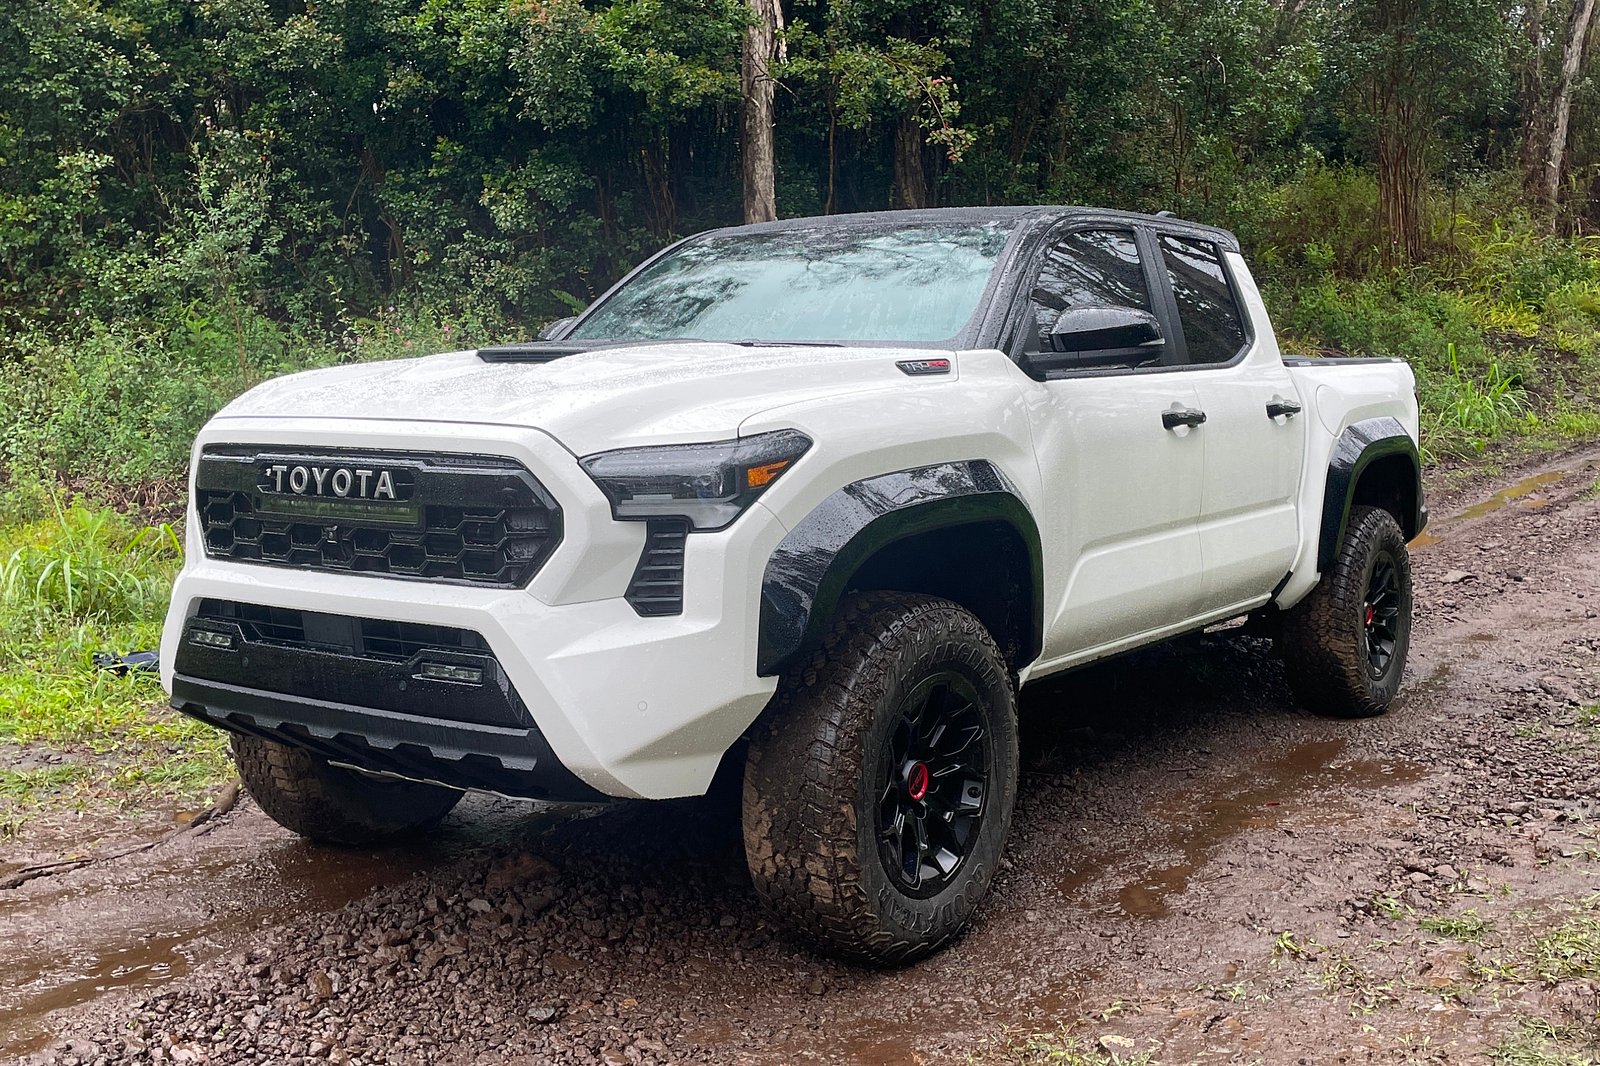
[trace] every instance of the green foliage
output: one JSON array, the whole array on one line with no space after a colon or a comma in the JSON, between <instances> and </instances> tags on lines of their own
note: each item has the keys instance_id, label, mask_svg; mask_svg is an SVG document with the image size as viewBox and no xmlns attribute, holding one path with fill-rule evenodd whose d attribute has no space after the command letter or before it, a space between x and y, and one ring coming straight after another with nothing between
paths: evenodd
<instances>
[{"instance_id":1,"label":"green foliage","mask_svg":"<svg viewBox=\"0 0 1600 1066\"><path fill-rule=\"evenodd\" d=\"M1426 916L1418 920L1423 931L1439 937L1469 943L1481 943L1490 927L1490 923L1475 909L1468 909L1460 914L1451 916Z\"/></svg>"},{"instance_id":2,"label":"green foliage","mask_svg":"<svg viewBox=\"0 0 1600 1066\"><path fill-rule=\"evenodd\" d=\"M5 809L63 800L87 789L114 788L121 801L138 802L158 796L185 796L211 788L225 772L224 742L216 731L182 718L167 708L158 681L148 672L121 677L92 665L93 652L106 649L131 650L154 648L181 550L171 526L147 526L115 510L76 502L67 506L50 499L45 516L19 524L0 523L0 741L10 745L40 745L72 755L74 762L40 769L0 771L0 823L13 824Z\"/></svg>"},{"instance_id":3,"label":"green foliage","mask_svg":"<svg viewBox=\"0 0 1600 1066\"><path fill-rule=\"evenodd\" d=\"M751 13L744 0L372 0L304 5L252 0L35 0L0 26L0 467L6 493L37 480L126 488L180 477L194 430L233 396L271 374L523 336L589 302L638 258L676 236L739 219L740 50ZM1416 364L1440 449L1466 448L1539 415L1543 429L1573 412L1540 408L1550 372L1581 394L1600 359L1600 256L1594 240L1551 238L1546 212L1525 206L1521 175L1502 176L1526 118L1510 87L1529 59L1514 28L1527 8L1495 0L1398 5L1367 0L1117 0L984 0L971 4L788 0L777 77L777 181L781 213L875 209L909 203L1081 202L1179 213L1236 228L1262 274L1273 309L1305 348L1402 354ZM1396 145L1407 149L1403 178L1425 224L1425 262L1391 273ZM1573 174L1592 173L1600 98L1589 76L1575 102Z\"/></svg>"},{"instance_id":4,"label":"green foliage","mask_svg":"<svg viewBox=\"0 0 1600 1066\"><path fill-rule=\"evenodd\" d=\"M1598 1061L1592 1039L1579 1027L1567 1027L1556 1025L1547 1019L1529 1017L1519 1020L1517 1032L1509 1039L1489 1050L1488 1059L1495 1066L1596 1066ZM1591 1050L1582 1050L1580 1044L1590 1043Z\"/></svg>"},{"instance_id":5,"label":"green foliage","mask_svg":"<svg viewBox=\"0 0 1600 1066\"><path fill-rule=\"evenodd\" d=\"M75 503L65 507L58 503L53 517L7 531L0 551L0 612L13 639L31 628L36 635L53 626L123 625L158 616L165 607L172 576L182 556L182 546L172 525L140 526L119 512Z\"/></svg>"}]
</instances>

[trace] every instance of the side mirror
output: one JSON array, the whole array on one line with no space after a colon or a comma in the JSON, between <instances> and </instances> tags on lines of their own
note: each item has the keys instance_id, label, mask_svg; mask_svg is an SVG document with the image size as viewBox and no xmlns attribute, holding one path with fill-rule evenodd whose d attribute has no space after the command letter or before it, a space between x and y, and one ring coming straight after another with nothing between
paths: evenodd
<instances>
[{"instance_id":1,"label":"side mirror","mask_svg":"<svg viewBox=\"0 0 1600 1066\"><path fill-rule=\"evenodd\" d=\"M1158 319L1151 313L1134 308L1095 305L1071 308L1064 311L1043 338L1045 350L1028 356L1030 365L1041 372L1111 366L1140 366L1160 359L1165 349L1165 342Z\"/></svg>"},{"instance_id":2,"label":"side mirror","mask_svg":"<svg viewBox=\"0 0 1600 1066\"><path fill-rule=\"evenodd\" d=\"M562 340L567 331L576 320L576 316L568 316L548 323L537 333L537 340Z\"/></svg>"}]
</instances>

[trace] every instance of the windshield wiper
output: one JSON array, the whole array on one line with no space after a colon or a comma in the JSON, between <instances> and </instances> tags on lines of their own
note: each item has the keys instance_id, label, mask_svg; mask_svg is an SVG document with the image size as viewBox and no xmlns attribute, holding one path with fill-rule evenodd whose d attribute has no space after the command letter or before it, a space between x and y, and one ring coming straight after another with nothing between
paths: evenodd
<instances>
[{"instance_id":1,"label":"windshield wiper","mask_svg":"<svg viewBox=\"0 0 1600 1066\"><path fill-rule=\"evenodd\" d=\"M741 339L722 342L745 347L843 347L843 342L821 341L787 341L773 340Z\"/></svg>"},{"instance_id":2,"label":"windshield wiper","mask_svg":"<svg viewBox=\"0 0 1600 1066\"><path fill-rule=\"evenodd\" d=\"M484 362L549 362L560 358L604 349L686 343L693 342L694 338L672 338L655 340L590 340L568 341L557 340L524 342L479 348L476 353Z\"/></svg>"},{"instance_id":3,"label":"windshield wiper","mask_svg":"<svg viewBox=\"0 0 1600 1066\"><path fill-rule=\"evenodd\" d=\"M730 344L748 348L843 347L842 342L820 341L788 341L749 339L733 340L709 340L701 338L660 338L654 339L574 341L536 341L477 348L478 357L485 362L548 362L568 356L610 348L615 348L697 343L706 344Z\"/></svg>"}]
</instances>

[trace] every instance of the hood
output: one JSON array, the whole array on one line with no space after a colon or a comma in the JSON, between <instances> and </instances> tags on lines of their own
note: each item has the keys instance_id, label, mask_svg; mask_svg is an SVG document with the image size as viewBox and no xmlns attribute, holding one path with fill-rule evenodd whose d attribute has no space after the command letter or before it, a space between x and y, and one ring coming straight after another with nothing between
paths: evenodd
<instances>
[{"instance_id":1,"label":"hood","mask_svg":"<svg viewBox=\"0 0 1600 1066\"><path fill-rule=\"evenodd\" d=\"M709 341L604 348L545 362L483 362L473 350L404 361L349 365L288 375L259 385L225 407L220 416L248 418L326 417L494 424L534 428L548 432L576 455L641 444L663 444L724 439L734 436L741 421L766 409L835 394L877 389L903 389L919 379L908 377L894 365L899 360L953 355L921 349L800 346L753 347Z\"/></svg>"}]
</instances>

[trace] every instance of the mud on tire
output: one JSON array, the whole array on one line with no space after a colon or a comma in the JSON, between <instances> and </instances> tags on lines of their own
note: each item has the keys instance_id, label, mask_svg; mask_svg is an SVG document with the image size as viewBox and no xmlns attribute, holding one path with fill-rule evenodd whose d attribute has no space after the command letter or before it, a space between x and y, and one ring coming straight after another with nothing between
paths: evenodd
<instances>
[{"instance_id":1,"label":"mud on tire","mask_svg":"<svg viewBox=\"0 0 1600 1066\"><path fill-rule=\"evenodd\" d=\"M905 964L941 949L960 934L989 888L999 864L1014 804L1018 756L1015 695L1005 662L984 626L964 608L937 598L901 593L867 593L846 599L834 628L814 657L785 677L773 707L751 741L741 799L746 857L758 893L783 926L821 950L857 961L883 965Z\"/></svg>"},{"instance_id":2,"label":"mud on tire","mask_svg":"<svg viewBox=\"0 0 1600 1066\"><path fill-rule=\"evenodd\" d=\"M245 787L265 813L287 829L317 842L344 845L366 845L435 826L457 803L463 793L438 786L377 778L328 764L311 752L259 738L235 735L231 740L234 759Z\"/></svg>"},{"instance_id":3,"label":"mud on tire","mask_svg":"<svg viewBox=\"0 0 1600 1066\"><path fill-rule=\"evenodd\" d=\"M1411 568L1405 538L1393 516L1385 510L1357 506L1350 513L1345 539L1329 572L1324 574L1316 590L1284 615L1281 638L1288 682L1299 701L1311 711L1333 717L1358 718L1382 714L1393 701L1401 685L1409 644L1413 599Z\"/></svg>"}]
</instances>

